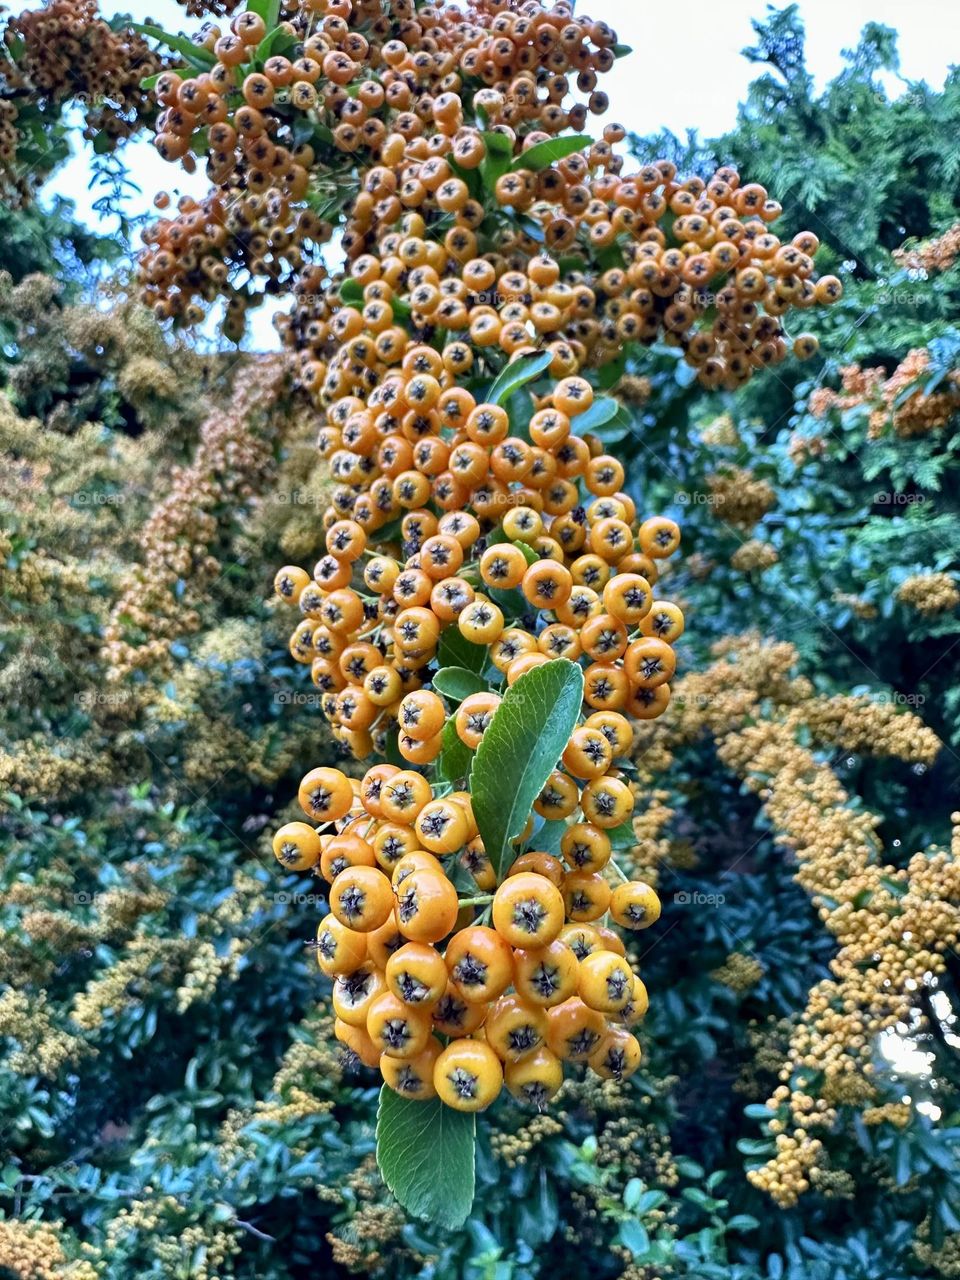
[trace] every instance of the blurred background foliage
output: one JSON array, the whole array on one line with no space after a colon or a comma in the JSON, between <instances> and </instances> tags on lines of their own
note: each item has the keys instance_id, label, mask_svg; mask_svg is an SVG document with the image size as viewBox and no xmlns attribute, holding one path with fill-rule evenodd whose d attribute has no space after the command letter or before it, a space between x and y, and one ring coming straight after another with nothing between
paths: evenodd
<instances>
[{"instance_id":1,"label":"blurred background foliage","mask_svg":"<svg viewBox=\"0 0 960 1280\"><path fill-rule=\"evenodd\" d=\"M632 138L637 157L671 156L695 172L733 161L824 241L818 265L844 277L845 298L820 321L821 356L812 366L789 362L733 395L705 395L667 347L624 369L620 392L640 407L641 431L609 438L644 509L681 519L686 553L669 585L689 614L672 711L640 739L637 864L659 883L665 914L639 956L653 998L643 1034L646 1068L628 1083L569 1083L551 1113L528 1117L505 1105L484 1118L476 1205L466 1231L451 1239L405 1217L382 1186L373 1161L374 1079L346 1071L333 1046L326 993L306 944L323 907L315 885L277 872L266 840L304 768L332 755L309 684L288 655L267 594L276 565L313 556L325 495L310 413L292 399L277 358L199 352L122 297L92 299L90 284L118 249L73 222L69 205L0 212L1 795L0 944L0 1276L296 1279L319 1274L515 1280L582 1275L629 1280L887 1280L960 1274L960 1123L956 1024L959 885L950 853L950 807L959 781L960 497L955 461L960 417L960 77L887 97L878 75L897 68L894 33L871 25L839 76L818 94L804 65L802 30L792 7L757 28L757 78L733 133L717 139ZM851 867L849 899L835 897L837 866Z\"/></svg>"}]
</instances>

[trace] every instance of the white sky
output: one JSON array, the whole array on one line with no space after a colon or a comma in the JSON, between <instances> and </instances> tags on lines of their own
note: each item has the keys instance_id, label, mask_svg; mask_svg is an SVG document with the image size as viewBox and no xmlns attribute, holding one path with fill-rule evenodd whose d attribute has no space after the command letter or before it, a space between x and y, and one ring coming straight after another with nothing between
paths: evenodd
<instances>
[{"instance_id":1,"label":"white sky","mask_svg":"<svg viewBox=\"0 0 960 1280\"><path fill-rule=\"evenodd\" d=\"M582 0L576 11L608 22L634 51L605 76L603 86L611 98L610 120L618 120L642 135L666 127L679 134L695 127L703 137L721 133L735 124L737 105L759 70L739 54L754 39L749 20L766 14L765 0L688 0L680 12L669 3L647 3L643 0ZM806 31L808 65L819 87L840 71L843 49L853 47L867 21L881 22L898 30L902 77L940 86L960 44L945 37L958 30L955 0L833 0L799 0ZM153 193L163 188L174 194L203 194L207 185L202 172L191 178L178 167L161 161L147 140L129 144L123 154L131 178L142 190L127 201L131 214L150 210ZM87 191L91 153L81 141L77 152L48 182L44 195L60 194L75 201L79 218L94 225L100 220L91 207L99 193ZM194 30L198 24L173 0L100 0L104 15L127 11L140 21L150 18L171 30ZM265 313L255 318L254 345L274 344L274 334ZM21 0L7 0L13 14L35 5ZM888 90L896 93L898 85L892 79Z\"/></svg>"}]
</instances>

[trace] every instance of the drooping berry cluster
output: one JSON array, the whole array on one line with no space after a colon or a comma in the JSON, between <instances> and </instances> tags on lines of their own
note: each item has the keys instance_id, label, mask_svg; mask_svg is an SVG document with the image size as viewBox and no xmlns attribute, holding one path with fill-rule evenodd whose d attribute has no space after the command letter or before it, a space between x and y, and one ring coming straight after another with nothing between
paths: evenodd
<instances>
[{"instance_id":1,"label":"drooping berry cluster","mask_svg":"<svg viewBox=\"0 0 960 1280\"><path fill-rule=\"evenodd\" d=\"M316 953L321 970L332 978L337 1037L396 1091L415 1100L438 1096L451 1107L470 1111L485 1108L505 1084L516 1099L542 1108L563 1083L563 1063L587 1063L604 1078L624 1078L640 1065L640 1046L630 1029L647 1011L647 990L628 962L619 932L601 919L629 929L647 928L661 910L654 891L640 882L609 883L603 872L612 859L608 831L632 809L632 795L621 781L609 777L600 791L587 744L594 733L610 751L632 736L623 716L599 715L563 755L571 774L556 774L534 807L539 814L557 818L556 780L564 779L563 811L571 815L580 804L585 819L566 826L559 858L531 847L517 856L499 887L477 831L468 792L435 790L421 772L375 764L358 783L332 767L317 767L303 778L298 799L310 822L289 822L273 837L276 855L286 869L315 870L329 883L329 913L317 928ZM461 898L454 883L457 865L482 893ZM443 716L429 692L420 699L425 718ZM532 818L516 842L518 848L531 842ZM318 834L315 822L336 827Z\"/></svg>"},{"instance_id":2,"label":"drooping berry cluster","mask_svg":"<svg viewBox=\"0 0 960 1280\"><path fill-rule=\"evenodd\" d=\"M627 1076L640 1059L630 1027L647 1003L613 924L645 928L660 912L654 891L618 872L611 833L629 833L634 797L624 764L635 722L665 710L683 613L654 593L663 560L680 545L672 520L639 515L622 466L596 434L624 404L603 393L619 376L610 366L658 338L680 347L704 384L732 388L788 353L785 312L839 296L839 282L812 279L816 238L806 234L785 245L769 230L781 209L731 169L683 182L667 161L622 176L621 126L608 126L600 142L562 134L606 107L595 76L613 62L615 35L565 6L479 4L463 13L439 7L399 13L330 78L324 53L315 81L341 122L367 132L348 153L356 176L344 226L345 274L332 280L318 261L302 265L281 334L296 354L298 382L322 412L318 444L335 484L323 521L327 548L310 572L292 564L277 573L276 594L302 615L289 642L294 659L309 666L335 737L359 760L388 753L395 762L372 766L358 785L325 765L307 775L299 799L311 823L291 823L276 835L276 854L287 868L313 869L329 882L330 911L317 938L320 966L334 978L339 1037L400 1092L477 1110L506 1082L516 1096L542 1105L559 1087L564 1061L590 1061L604 1075ZM480 836L468 790L470 763L508 690L535 668L562 658L579 664L584 680L582 712L504 866L494 866ZM364 9L345 3L318 24L341 53ZM265 86L261 115L280 140L289 83ZM561 825L556 854L543 848L542 819ZM588 103L566 105L571 70ZM261 199L289 199L280 180ZM800 335L798 354L815 351L815 339ZM456 689L437 669L459 666Z\"/></svg>"}]
</instances>

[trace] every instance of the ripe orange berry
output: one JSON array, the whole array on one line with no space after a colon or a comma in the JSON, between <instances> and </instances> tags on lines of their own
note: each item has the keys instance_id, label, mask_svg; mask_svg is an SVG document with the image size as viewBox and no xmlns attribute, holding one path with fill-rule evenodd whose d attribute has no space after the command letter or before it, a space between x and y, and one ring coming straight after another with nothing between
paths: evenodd
<instances>
[{"instance_id":1,"label":"ripe orange berry","mask_svg":"<svg viewBox=\"0 0 960 1280\"><path fill-rule=\"evenodd\" d=\"M273 836L273 851L281 865L288 870L307 870L316 865L322 853L322 842L314 828L303 822L296 821L284 825Z\"/></svg>"},{"instance_id":2,"label":"ripe orange berry","mask_svg":"<svg viewBox=\"0 0 960 1280\"><path fill-rule=\"evenodd\" d=\"M523 873L505 880L499 887L493 899L492 912L494 927L501 937L512 946L529 949L545 946L557 937L564 923L564 908L563 899L557 887L544 877L531 873Z\"/></svg>"},{"instance_id":3,"label":"ripe orange berry","mask_svg":"<svg viewBox=\"0 0 960 1280\"><path fill-rule=\"evenodd\" d=\"M474 1112L489 1106L499 1093L503 1083L503 1070L499 1059L490 1046L479 1041L455 1040L439 1054L434 1069L434 1085L441 1100L456 1110Z\"/></svg>"},{"instance_id":4,"label":"ripe orange berry","mask_svg":"<svg viewBox=\"0 0 960 1280\"><path fill-rule=\"evenodd\" d=\"M389 918L394 906L393 890L389 878L377 867L361 865L345 869L335 880L330 891L330 910L344 926L364 934L377 929Z\"/></svg>"}]
</instances>

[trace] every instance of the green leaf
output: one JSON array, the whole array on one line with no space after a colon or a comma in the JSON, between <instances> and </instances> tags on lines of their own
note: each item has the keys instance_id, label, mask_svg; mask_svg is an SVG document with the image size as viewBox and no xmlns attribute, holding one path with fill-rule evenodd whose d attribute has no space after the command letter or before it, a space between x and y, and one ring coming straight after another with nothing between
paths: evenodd
<instances>
[{"instance_id":1,"label":"green leaf","mask_svg":"<svg viewBox=\"0 0 960 1280\"><path fill-rule=\"evenodd\" d=\"M451 718L446 723L442 732L442 747L437 763L438 776L445 782L454 783L468 776L472 764L473 752L459 737L456 731L455 721Z\"/></svg>"},{"instance_id":2,"label":"green leaf","mask_svg":"<svg viewBox=\"0 0 960 1280\"><path fill-rule=\"evenodd\" d=\"M622 43L618 43L613 46L613 51L615 58L621 58L626 56L633 52L633 50L631 46Z\"/></svg>"},{"instance_id":3,"label":"green leaf","mask_svg":"<svg viewBox=\"0 0 960 1280\"><path fill-rule=\"evenodd\" d=\"M342 301L348 305L353 305L362 303L363 299L363 289L357 280L351 277L347 277L340 285L339 294Z\"/></svg>"},{"instance_id":4,"label":"green leaf","mask_svg":"<svg viewBox=\"0 0 960 1280\"><path fill-rule=\"evenodd\" d=\"M621 1223L619 1231L621 1241L635 1258L644 1256L648 1253L650 1246L649 1235L641 1223L635 1220L628 1220Z\"/></svg>"},{"instance_id":5,"label":"green leaf","mask_svg":"<svg viewBox=\"0 0 960 1280\"><path fill-rule=\"evenodd\" d=\"M632 818L606 832L614 850L631 848L638 844L638 839L634 831Z\"/></svg>"},{"instance_id":6,"label":"green leaf","mask_svg":"<svg viewBox=\"0 0 960 1280\"><path fill-rule=\"evenodd\" d=\"M534 549L526 543L519 540L513 540L511 544L515 546L523 553L528 565L536 564L541 558Z\"/></svg>"},{"instance_id":7,"label":"green leaf","mask_svg":"<svg viewBox=\"0 0 960 1280\"><path fill-rule=\"evenodd\" d=\"M455 626L449 626L441 634L437 658L440 668L449 667L461 667L475 673L481 673L486 665L487 653L487 646L474 644L466 639Z\"/></svg>"},{"instance_id":8,"label":"green leaf","mask_svg":"<svg viewBox=\"0 0 960 1280\"><path fill-rule=\"evenodd\" d=\"M432 684L434 689L452 701L459 703L472 694L487 691L488 683L479 674L459 666L442 667L432 678Z\"/></svg>"},{"instance_id":9,"label":"green leaf","mask_svg":"<svg viewBox=\"0 0 960 1280\"><path fill-rule=\"evenodd\" d=\"M582 435L584 431L593 431L616 416L621 407L618 401L610 397L596 397L588 409L576 416L575 423L577 434Z\"/></svg>"},{"instance_id":10,"label":"green leaf","mask_svg":"<svg viewBox=\"0 0 960 1280\"><path fill-rule=\"evenodd\" d=\"M381 1088L376 1128L377 1162L385 1183L401 1205L409 1212L443 1230L457 1230L466 1220L472 1207L475 1187L475 1115L447 1108L437 1099L414 1101L403 1098L385 1085Z\"/></svg>"},{"instance_id":11,"label":"green leaf","mask_svg":"<svg viewBox=\"0 0 960 1280\"><path fill-rule=\"evenodd\" d=\"M139 83L139 87L145 91L149 91L154 89L158 81L165 72L164 70L142 78ZM165 70L178 70L175 68L168 68Z\"/></svg>"},{"instance_id":12,"label":"green leaf","mask_svg":"<svg viewBox=\"0 0 960 1280\"><path fill-rule=\"evenodd\" d=\"M296 39L290 32L275 25L272 30L268 29L267 33L256 49L255 58L258 62L265 62L269 57L279 55L288 55L290 50L296 45Z\"/></svg>"},{"instance_id":13,"label":"green leaf","mask_svg":"<svg viewBox=\"0 0 960 1280\"><path fill-rule=\"evenodd\" d=\"M557 659L526 672L507 690L475 754L470 783L474 813L484 845L499 880L502 868L510 861L510 840L519 833L531 812L533 804L555 766L578 719L583 694L583 674L580 667L567 659Z\"/></svg>"},{"instance_id":14,"label":"green leaf","mask_svg":"<svg viewBox=\"0 0 960 1280\"><path fill-rule=\"evenodd\" d=\"M525 355L511 361L500 373L494 381L485 398L487 403L500 404L522 386L532 381L547 369L553 360L553 352L543 351L535 354Z\"/></svg>"},{"instance_id":15,"label":"green leaf","mask_svg":"<svg viewBox=\"0 0 960 1280\"><path fill-rule=\"evenodd\" d=\"M263 20L269 33L276 27L279 20L280 0L247 0L246 11L257 13Z\"/></svg>"},{"instance_id":16,"label":"green leaf","mask_svg":"<svg viewBox=\"0 0 960 1280\"><path fill-rule=\"evenodd\" d=\"M524 170L538 171L569 155L583 150L594 144L594 139L582 135L568 134L545 140L531 147L513 161L511 168L515 170L526 169Z\"/></svg>"},{"instance_id":17,"label":"green leaf","mask_svg":"<svg viewBox=\"0 0 960 1280\"><path fill-rule=\"evenodd\" d=\"M215 56L211 51L194 44L187 36L168 33L162 28L152 24L132 23L129 28L141 35L159 42L181 54L191 67L201 70L209 69L217 61Z\"/></svg>"}]
</instances>

